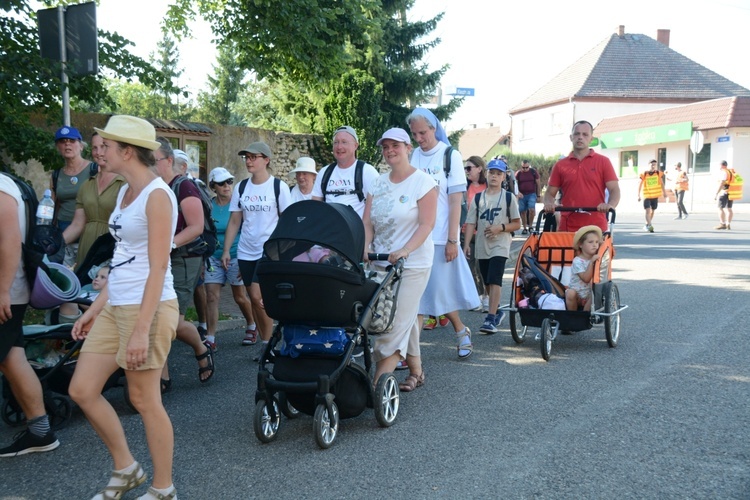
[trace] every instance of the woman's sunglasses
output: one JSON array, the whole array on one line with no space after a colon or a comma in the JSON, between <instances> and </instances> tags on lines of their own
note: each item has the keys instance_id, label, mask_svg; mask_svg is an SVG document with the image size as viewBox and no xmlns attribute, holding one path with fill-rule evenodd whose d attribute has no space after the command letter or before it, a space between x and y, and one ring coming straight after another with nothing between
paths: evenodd
<instances>
[{"instance_id":1,"label":"woman's sunglasses","mask_svg":"<svg viewBox=\"0 0 750 500\"><path fill-rule=\"evenodd\" d=\"M233 184L233 178L232 180L231 178L221 182L214 182L214 185L220 186L231 185Z\"/></svg>"}]
</instances>

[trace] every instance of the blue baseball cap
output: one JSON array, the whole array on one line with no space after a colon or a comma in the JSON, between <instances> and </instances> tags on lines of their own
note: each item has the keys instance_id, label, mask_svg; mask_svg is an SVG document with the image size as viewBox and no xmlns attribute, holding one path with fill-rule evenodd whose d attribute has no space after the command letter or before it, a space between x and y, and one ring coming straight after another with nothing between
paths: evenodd
<instances>
[{"instance_id":1,"label":"blue baseball cap","mask_svg":"<svg viewBox=\"0 0 750 500\"><path fill-rule=\"evenodd\" d=\"M489 170L495 169L504 172L508 171L507 170L507 165L504 161L497 159L493 159L488 163L487 168Z\"/></svg>"},{"instance_id":2,"label":"blue baseball cap","mask_svg":"<svg viewBox=\"0 0 750 500\"><path fill-rule=\"evenodd\" d=\"M64 126L57 130L55 134L55 141L66 139L71 139L75 140L82 141L82 137L80 133L76 128L72 127Z\"/></svg>"}]
</instances>

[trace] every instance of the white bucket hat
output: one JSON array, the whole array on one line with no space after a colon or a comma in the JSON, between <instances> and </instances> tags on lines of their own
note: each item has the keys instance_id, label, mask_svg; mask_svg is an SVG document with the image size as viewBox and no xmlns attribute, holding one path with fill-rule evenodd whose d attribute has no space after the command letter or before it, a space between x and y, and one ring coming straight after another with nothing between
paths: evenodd
<instances>
[{"instance_id":1,"label":"white bucket hat","mask_svg":"<svg viewBox=\"0 0 750 500\"><path fill-rule=\"evenodd\" d=\"M316 166L315 160L309 157L300 157L296 162L296 168L289 172L289 176L294 176L298 172L306 172L311 173L317 175Z\"/></svg>"}]
</instances>

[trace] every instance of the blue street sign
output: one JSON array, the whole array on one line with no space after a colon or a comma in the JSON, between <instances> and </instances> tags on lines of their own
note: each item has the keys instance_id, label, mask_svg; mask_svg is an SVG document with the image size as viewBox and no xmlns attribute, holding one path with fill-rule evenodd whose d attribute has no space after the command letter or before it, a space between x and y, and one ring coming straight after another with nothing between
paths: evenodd
<instances>
[{"instance_id":1,"label":"blue street sign","mask_svg":"<svg viewBox=\"0 0 750 500\"><path fill-rule=\"evenodd\" d=\"M475 89L473 88L463 88L457 87L454 94L452 95L461 96L474 96Z\"/></svg>"},{"instance_id":2,"label":"blue street sign","mask_svg":"<svg viewBox=\"0 0 750 500\"><path fill-rule=\"evenodd\" d=\"M721 143L722 142L728 142L730 141L730 137L728 136L721 136L717 138L717 142Z\"/></svg>"}]
</instances>

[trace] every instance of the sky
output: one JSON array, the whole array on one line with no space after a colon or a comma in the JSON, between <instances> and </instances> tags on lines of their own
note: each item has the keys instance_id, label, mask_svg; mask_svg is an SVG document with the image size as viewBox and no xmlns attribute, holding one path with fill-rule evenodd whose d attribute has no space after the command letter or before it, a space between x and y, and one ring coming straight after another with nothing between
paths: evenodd
<instances>
[{"instance_id":1,"label":"sky","mask_svg":"<svg viewBox=\"0 0 750 500\"><path fill-rule=\"evenodd\" d=\"M619 25L625 25L625 32L643 34L655 39L657 29L670 29L670 48L742 86L750 89L750 68L746 53L750 43L750 0L601 0L597 2L561 2L553 0L494 1L490 0L417 0L408 15L412 19L428 19L443 11L445 15L432 35L441 39L441 43L430 51L424 62L430 70L450 65L441 83L445 93L456 87L474 88L475 95L468 98L445 126L450 129L460 129L474 124L481 127L491 123L506 130L511 126L507 110L518 104L616 31ZM97 16L99 28L117 32L136 43L132 51L143 58L155 51L161 33L159 26L170 0L101 0ZM191 25L193 39L184 41L179 47L186 80L194 92L203 88L215 57L210 28L203 21Z\"/></svg>"}]
</instances>

